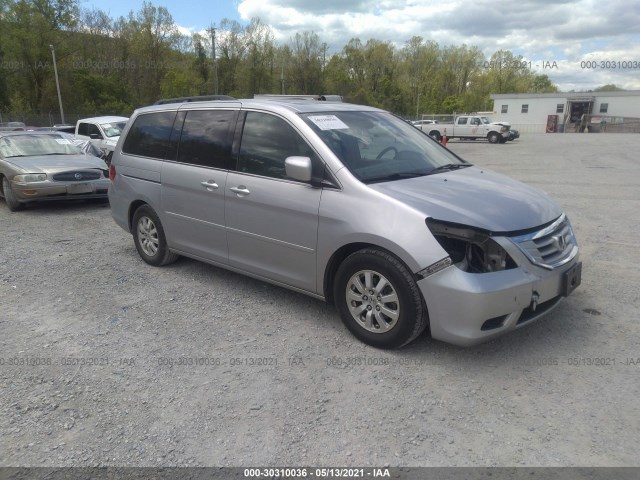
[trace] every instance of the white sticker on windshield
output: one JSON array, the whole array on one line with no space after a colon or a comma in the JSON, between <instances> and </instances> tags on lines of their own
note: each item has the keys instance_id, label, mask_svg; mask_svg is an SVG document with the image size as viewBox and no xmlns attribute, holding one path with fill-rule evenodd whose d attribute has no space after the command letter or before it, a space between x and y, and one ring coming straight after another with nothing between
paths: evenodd
<instances>
[{"instance_id":1,"label":"white sticker on windshield","mask_svg":"<svg viewBox=\"0 0 640 480\"><path fill-rule=\"evenodd\" d=\"M72 143L67 139L59 138L61 139L55 139L57 143L65 145L68 145Z\"/></svg>"},{"instance_id":2,"label":"white sticker on windshield","mask_svg":"<svg viewBox=\"0 0 640 480\"><path fill-rule=\"evenodd\" d=\"M349 127L347 125L334 115L324 115L320 116L309 116L308 118L322 130L348 129Z\"/></svg>"}]
</instances>

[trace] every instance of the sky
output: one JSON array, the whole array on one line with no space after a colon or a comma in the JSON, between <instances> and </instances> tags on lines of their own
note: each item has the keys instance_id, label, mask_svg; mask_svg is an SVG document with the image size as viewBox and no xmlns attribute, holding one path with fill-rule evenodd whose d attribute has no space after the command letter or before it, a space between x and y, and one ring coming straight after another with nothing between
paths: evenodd
<instances>
[{"instance_id":1,"label":"sky","mask_svg":"<svg viewBox=\"0 0 640 480\"><path fill-rule=\"evenodd\" d=\"M488 59L496 50L503 49L523 56L536 73L545 74L563 91L591 89L606 84L614 84L627 90L640 90L640 0L521 0L515 1L493 0L451 0L435 2L427 0L152 0L152 5L166 7L183 33L202 31L226 18L246 24L255 16L271 27L278 43L285 44L298 32L313 31L328 45L331 52L338 52L351 38L358 37L364 43L370 38L392 42L400 49L409 38L417 35L437 42L440 46L465 44L479 47ZM107 2L85 0L80 4L84 9L99 8L115 18L140 9L142 1L111 0Z\"/></svg>"}]
</instances>

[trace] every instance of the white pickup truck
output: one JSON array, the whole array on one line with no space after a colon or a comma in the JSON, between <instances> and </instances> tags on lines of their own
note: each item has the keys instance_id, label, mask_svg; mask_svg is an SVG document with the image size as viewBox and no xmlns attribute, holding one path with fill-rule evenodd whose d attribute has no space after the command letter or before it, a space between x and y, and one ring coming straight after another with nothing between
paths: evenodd
<instances>
[{"instance_id":1,"label":"white pickup truck","mask_svg":"<svg viewBox=\"0 0 640 480\"><path fill-rule=\"evenodd\" d=\"M109 163L121 132L124 128L128 120L128 117L112 116L104 116L100 117L96 117L77 120L75 132L75 137L79 139L88 140L104 152L107 163Z\"/></svg>"},{"instance_id":2,"label":"white pickup truck","mask_svg":"<svg viewBox=\"0 0 640 480\"><path fill-rule=\"evenodd\" d=\"M454 123L425 124L421 125L423 131L427 133L439 142L444 134L448 139L452 138L471 139L485 138L492 143L505 143L509 138L509 125L501 124L491 124L486 116L472 115L456 116Z\"/></svg>"}]
</instances>

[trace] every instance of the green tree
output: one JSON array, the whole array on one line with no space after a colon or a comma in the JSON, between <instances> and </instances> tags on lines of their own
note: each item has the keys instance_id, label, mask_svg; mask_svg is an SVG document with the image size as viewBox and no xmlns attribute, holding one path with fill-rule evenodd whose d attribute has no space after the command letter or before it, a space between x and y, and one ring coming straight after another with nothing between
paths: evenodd
<instances>
[{"instance_id":1,"label":"green tree","mask_svg":"<svg viewBox=\"0 0 640 480\"><path fill-rule=\"evenodd\" d=\"M608 84L601 86L594 89L595 92L602 92L619 91L623 91L625 90L619 87L618 87L614 84Z\"/></svg>"},{"instance_id":2,"label":"green tree","mask_svg":"<svg viewBox=\"0 0 640 480\"><path fill-rule=\"evenodd\" d=\"M239 71L241 67L247 47L244 40L244 27L238 22L234 20L223 19L218 30L224 33L216 45L219 57L218 62L219 92L225 93L234 96L241 96L240 89L238 81L239 77Z\"/></svg>"},{"instance_id":3,"label":"green tree","mask_svg":"<svg viewBox=\"0 0 640 480\"><path fill-rule=\"evenodd\" d=\"M464 104L463 99L459 97L455 96L447 96L444 100L442 106L444 113L449 113L460 112L463 110Z\"/></svg>"},{"instance_id":4,"label":"green tree","mask_svg":"<svg viewBox=\"0 0 640 480\"><path fill-rule=\"evenodd\" d=\"M31 110L52 110L56 104L55 84L50 45L54 45L57 58L62 64L69 51L69 36L76 25L79 12L77 0L16 0L2 3L2 45L3 59L22 66L8 72L5 82L11 86L19 98L25 98ZM65 93L70 93L65 83L64 87Z\"/></svg>"},{"instance_id":5,"label":"green tree","mask_svg":"<svg viewBox=\"0 0 640 480\"><path fill-rule=\"evenodd\" d=\"M332 55L327 64L325 70L325 92L327 93L340 95L347 98L350 94L352 86L352 81L349 74L349 70L346 59L340 55Z\"/></svg>"},{"instance_id":6,"label":"green tree","mask_svg":"<svg viewBox=\"0 0 640 480\"><path fill-rule=\"evenodd\" d=\"M204 38L199 34L195 33L192 37L194 52L193 68L198 75L199 90L199 94L206 94L206 86L209 79L210 69L207 53L204 44Z\"/></svg>"},{"instance_id":7,"label":"green tree","mask_svg":"<svg viewBox=\"0 0 640 480\"><path fill-rule=\"evenodd\" d=\"M440 49L437 43L432 41L425 42L421 36L414 36L406 42L400 53L400 88L403 92L405 103L402 113L409 115L417 114L419 115L423 112L438 112L443 98L436 81L436 74L440 67ZM419 112L415 111L419 108Z\"/></svg>"},{"instance_id":8,"label":"green tree","mask_svg":"<svg viewBox=\"0 0 640 480\"><path fill-rule=\"evenodd\" d=\"M317 34L313 32L305 32L296 34L291 43L291 53L289 70L291 74L290 84L296 94L320 94L322 90L323 55L326 50L326 46L321 43Z\"/></svg>"},{"instance_id":9,"label":"green tree","mask_svg":"<svg viewBox=\"0 0 640 480\"><path fill-rule=\"evenodd\" d=\"M516 56L511 51L499 50L492 55L488 63L489 68L485 70L490 80L492 93L524 93L530 90L532 86L533 75L531 71L528 67L528 63L520 55ZM544 83L544 78L540 80Z\"/></svg>"},{"instance_id":10,"label":"green tree","mask_svg":"<svg viewBox=\"0 0 640 480\"><path fill-rule=\"evenodd\" d=\"M274 81L275 70L274 66L275 54L274 36L270 27L264 24L257 18L253 18L250 23L245 29L242 37L243 51L244 55L235 72L235 86L239 96L251 98L255 93L270 93L277 84L277 80Z\"/></svg>"},{"instance_id":11,"label":"green tree","mask_svg":"<svg viewBox=\"0 0 640 480\"><path fill-rule=\"evenodd\" d=\"M123 34L128 43L128 51L132 67L126 70L128 74L129 85L132 89L132 97L137 98L143 104L151 103L161 96L161 84L164 76L170 69L183 68L180 59L181 55L175 49L181 41L181 36L168 10L164 7L156 7L147 2L143 2L141 9L135 14L131 12L123 30Z\"/></svg>"}]
</instances>

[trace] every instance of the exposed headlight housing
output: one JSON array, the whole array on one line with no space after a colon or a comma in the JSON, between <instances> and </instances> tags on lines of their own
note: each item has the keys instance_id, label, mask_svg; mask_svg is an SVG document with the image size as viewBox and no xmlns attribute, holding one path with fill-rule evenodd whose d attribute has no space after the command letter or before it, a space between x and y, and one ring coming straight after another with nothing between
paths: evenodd
<instances>
[{"instance_id":1,"label":"exposed headlight housing","mask_svg":"<svg viewBox=\"0 0 640 480\"><path fill-rule=\"evenodd\" d=\"M515 262L502 246L492 239L489 233L472 227L444 222L428 218L426 222L428 228L442 247L449 255L454 265L464 271L471 273L486 273L500 271L517 267Z\"/></svg>"},{"instance_id":2,"label":"exposed headlight housing","mask_svg":"<svg viewBox=\"0 0 640 480\"><path fill-rule=\"evenodd\" d=\"M47 174L21 174L13 177L13 181L20 183L29 183L47 181Z\"/></svg>"}]
</instances>

